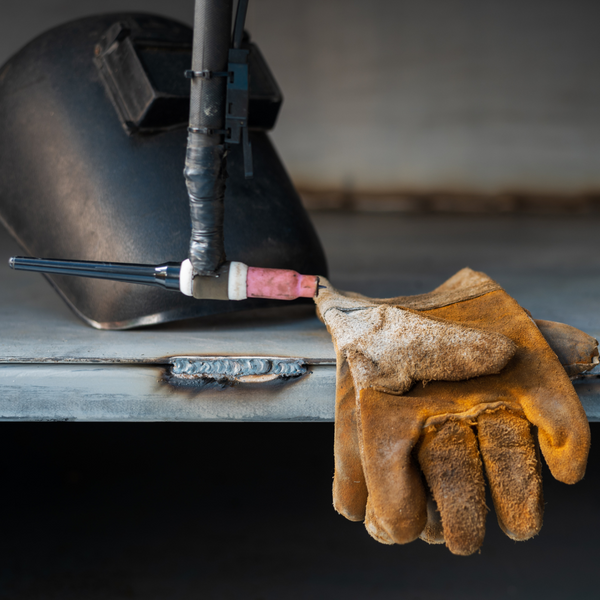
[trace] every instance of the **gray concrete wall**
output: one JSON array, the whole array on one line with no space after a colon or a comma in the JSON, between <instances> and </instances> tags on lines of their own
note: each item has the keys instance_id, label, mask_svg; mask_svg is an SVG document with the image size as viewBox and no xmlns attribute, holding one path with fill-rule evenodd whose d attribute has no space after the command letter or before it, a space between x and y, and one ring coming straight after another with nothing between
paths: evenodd
<instances>
[{"instance_id":1,"label":"gray concrete wall","mask_svg":"<svg viewBox=\"0 0 600 600\"><path fill-rule=\"evenodd\" d=\"M250 0L249 29L262 48L287 97L274 138L296 182L305 187L392 192L453 192L486 193L523 192L569 194L600 192L600 38L598 31L600 4L589 0L356 0ZM2 0L0 11L0 61L4 59L34 35L65 20L92 13L126 9L158 12L191 22L194 0Z\"/></svg>"}]
</instances>

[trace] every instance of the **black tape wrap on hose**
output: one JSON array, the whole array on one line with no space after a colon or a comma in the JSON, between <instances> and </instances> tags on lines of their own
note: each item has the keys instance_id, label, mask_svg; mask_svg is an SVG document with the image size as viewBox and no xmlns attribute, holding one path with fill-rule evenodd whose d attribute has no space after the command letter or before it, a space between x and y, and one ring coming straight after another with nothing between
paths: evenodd
<instances>
[{"instance_id":1,"label":"black tape wrap on hose","mask_svg":"<svg viewBox=\"0 0 600 600\"><path fill-rule=\"evenodd\" d=\"M189 133L185 173L189 196L192 230L189 251L189 257L195 270L202 275L209 274L217 270L225 260L223 229L225 183L226 176L225 146L198 146L195 142L199 134Z\"/></svg>"},{"instance_id":2,"label":"black tape wrap on hose","mask_svg":"<svg viewBox=\"0 0 600 600\"><path fill-rule=\"evenodd\" d=\"M184 173L189 196L192 231L190 241L189 258L196 272L202 275L213 274L226 261L223 236L224 198L226 178L226 150L223 133L225 129L227 78L220 76L196 77L191 80L190 115L190 129L196 129L201 131L190 131ZM194 30L194 46L192 60L192 71L219 73L227 72L233 4L232 0L196 0Z\"/></svg>"}]
</instances>

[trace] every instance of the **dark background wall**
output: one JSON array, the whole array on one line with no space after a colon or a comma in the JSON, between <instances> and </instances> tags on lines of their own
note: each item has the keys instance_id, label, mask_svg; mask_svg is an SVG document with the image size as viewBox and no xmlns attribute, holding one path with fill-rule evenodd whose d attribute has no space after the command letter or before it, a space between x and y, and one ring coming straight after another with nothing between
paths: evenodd
<instances>
[{"instance_id":1,"label":"dark background wall","mask_svg":"<svg viewBox=\"0 0 600 600\"><path fill-rule=\"evenodd\" d=\"M600 66L600 38L597 34L600 5L592 0L527 0L368 0L251 0L247 28L261 46L284 91L286 101L274 138L296 182L306 188L390 192L449 192L487 194L520 192L570 195L600 191L600 79L596 76ZM83 15L120 10L143 10L165 14L191 23L193 0L3 0L0 9L0 62L43 29Z\"/></svg>"},{"instance_id":2,"label":"dark background wall","mask_svg":"<svg viewBox=\"0 0 600 600\"><path fill-rule=\"evenodd\" d=\"M488 516L486 539L481 553L466 557L452 556L444 546L430 546L419 540L404 546L384 546L370 538L361 523L351 523L335 513L331 505L332 424L192 424L3 424L0 445L2 523L0 527L0 599L5 600L404 600L594 600L599 597L597 583L600 476L600 452L593 448L585 480L574 486L559 484L544 470L545 524L539 536L527 542L513 542L501 532L492 513Z\"/></svg>"}]
</instances>

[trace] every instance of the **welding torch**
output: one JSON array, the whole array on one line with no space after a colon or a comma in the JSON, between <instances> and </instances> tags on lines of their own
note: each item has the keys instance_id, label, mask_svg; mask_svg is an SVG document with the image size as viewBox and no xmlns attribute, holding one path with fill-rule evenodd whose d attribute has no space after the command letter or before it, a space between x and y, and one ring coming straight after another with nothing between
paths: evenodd
<instances>
[{"instance_id":1,"label":"welding torch","mask_svg":"<svg viewBox=\"0 0 600 600\"><path fill-rule=\"evenodd\" d=\"M309 275L302 275L293 270L251 267L241 262L233 261L224 263L212 276L195 275L190 260L186 259L182 263L170 262L158 265L151 265L56 259L44 259L16 256L9 259L9 264L12 269L59 275L70 275L161 287L165 289L176 291L197 299L230 300L244 300L248 298L262 298L284 300L293 300L301 297L310 298L317 296L319 286L319 277Z\"/></svg>"},{"instance_id":2,"label":"welding torch","mask_svg":"<svg viewBox=\"0 0 600 600\"><path fill-rule=\"evenodd\" d=\"M251 267L241 262L225 260L223 229L223 204L225 189L227 144L243 142L246 177L252 176L251 148L248 139L248 49L242 47L244 24L249 0L239 0L232 41L231 36L232 0L196 0L192 70L186 71L186 77L191 79L190 121L188 131L188 146L184 173L189 194L192 229L189 257L181 263L171 262L158 265L152 265L22 257L12 257L9 261L10 268L59 275L68 275L111 280L159 287L180 292L195 299L228 300L243 300L250 298L289 300L314 297L318 294L319 280L318 276L302 275L293 270Z\"/></svg>"}]
</instances>

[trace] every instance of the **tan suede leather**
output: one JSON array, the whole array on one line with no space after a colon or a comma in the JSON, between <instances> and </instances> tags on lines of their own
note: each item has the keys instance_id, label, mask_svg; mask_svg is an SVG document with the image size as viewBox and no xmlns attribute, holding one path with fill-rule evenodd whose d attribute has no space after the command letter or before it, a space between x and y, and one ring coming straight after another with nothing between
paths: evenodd
<instances>
[{"instance_id":1,"label":"tan suede leather","mask_svg":"<svg viewBox=\"0 0 600 600\"><path fill-rule=\"evenodd\" d=\"M559 359L569 377L574 377L595 367L599 362L598 342L592 337L570 325L544 320L534 320L542 334Z\"/></svg>"},{"instance_id":2,"label":"tan suede leather","mask_svg":"<svg viewBox=\"0 0 600 600\"><path fill-rule=\"evenodd\" d=\"M455 381L500 372L517 350L515 344L503 334L470 327L429 314L406 307L346 294L338 291L327 283L316 299L319 315L326 325L333 338L337 354L345 357L349 364L354 384L357 389L371 388L395 394L403 394L411 388L415 381ZM446 305L450 297L455 302L456 289L442 291L435 300L440 305ZM499 287L489 279L480 289L488 291ZM422 297L424 305L433 307L430 294Z\"/></svg>"},{"instance_id":3,"label":"tan suede leather","mask_svg":"<svg viewBox=\"0 0 600 600\"><path fill-rule=\"evenodd\" d=\"M540 530L543 509L540 467L532 424L537 428L537 438L554 477L569 484L583 477L589 446L589 427L578 398L563 367L529 315L495 283L484 275L465 269L429 295L372 301L355 294L338 293L341 305L348 306L348 299L367 305L407 305L424 316L507 337L516 344L517 352L500 374L475 377L465 381L435 381L416 385L402 396L393 385L387 390L389 371L384 378L384 386L376 379L365 385L364 375L353 377L354 362L351 348L338 349L338 388L336 414L334 504L338 512L352 520L363 520L371 536L384 543L405 543L420 537L434 544L444 541L455 554L470 554L479 548L484 537L486 511L483 472L484 467L500 525L512 539L527 539ZM586 343L570 345L568 364L594 364L589 335ZM564 331L553 339L566 346ZM411 380L420 379L413 368Z\"/></svg>"}]
</instances>

